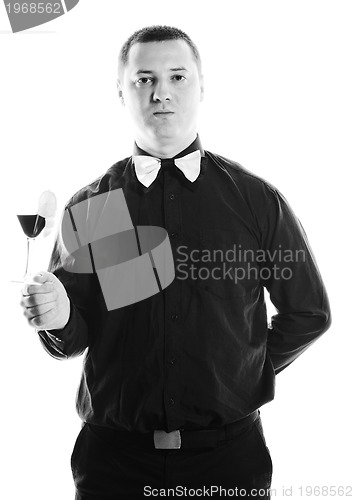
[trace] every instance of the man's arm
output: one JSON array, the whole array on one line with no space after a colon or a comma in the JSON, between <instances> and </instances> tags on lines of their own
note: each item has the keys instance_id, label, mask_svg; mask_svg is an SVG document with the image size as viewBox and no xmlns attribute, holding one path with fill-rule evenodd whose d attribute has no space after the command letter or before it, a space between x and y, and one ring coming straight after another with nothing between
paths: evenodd
<instances>
[{"instance_id":1,"label":"man's arm","mask_svg":"<svg viewBox=\"0 0 354 500\"><path fill-rule=\"evenodd\" d=\"M40 273L34 278L38 285L29 285L25 288L21 302L26 317L30 326L36 329L43 346L49 354L57 359L65 359L82 354L89 344L91 332L94 327L97 314L97 284L93 275L72 273L65 270L63 266L64 259L62 253L62 246L58 238L55 243L48 270Z\"/></svg>"},{"instance_id":2,"label":"man's arm","mask_svg":"<svg viewBox=\"0 0 354 500\"><path fill-rule=\"evenodd\" d=\"M272 318L270 327L268 331L268 351L276 373L280 372L290 364L301 354L321 335L329 328L331 321L330 309L326 291L305 233L300 223L282 195L271 188L272 198L263 233L264 235L263 247L267 255L266 267L272 270L269 278L264 281L264 285L270 293L270 298L278 312Z\"/></svg>"}]
</instances>

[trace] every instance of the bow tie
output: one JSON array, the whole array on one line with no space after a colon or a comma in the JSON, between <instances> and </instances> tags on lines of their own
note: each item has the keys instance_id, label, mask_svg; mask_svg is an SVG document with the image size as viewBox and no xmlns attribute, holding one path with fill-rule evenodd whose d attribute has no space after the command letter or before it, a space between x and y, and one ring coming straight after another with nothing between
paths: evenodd
<instances>
[{"instance_id":1,"label":"bow tie","mask_svg":"<svg viewBox=\"0 0 354 500\"><path fill-rule=\"evenodd\" d=\"M146 187L150 186L156 178L161 167L161 160L155 157L140 155L134 155L133 159L136 175L139 181ZM198 178L200 171L201 154L200 150L197 150L183 157L174 159L173 161L176 166L184 175L189 181L193 182Z\"/></svg>"}]
</instances>

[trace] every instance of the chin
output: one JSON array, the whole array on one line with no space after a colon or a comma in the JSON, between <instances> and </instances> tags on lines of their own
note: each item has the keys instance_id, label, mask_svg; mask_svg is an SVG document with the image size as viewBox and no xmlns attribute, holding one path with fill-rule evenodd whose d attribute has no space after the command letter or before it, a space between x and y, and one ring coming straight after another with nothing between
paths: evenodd
<instances>
[{"instance_id":1,"label":"chin","mask_svg":"<svg viewBox=\"0 0 354 500\"><path fill-rule=\"evenodd\" d=\"M174 133L169 133L165 131L157 133L154 134L153 138L156 142L160 142L163 143L169 141L177 140L180 138L180 134Z\"/></svg>"}]
</instances>

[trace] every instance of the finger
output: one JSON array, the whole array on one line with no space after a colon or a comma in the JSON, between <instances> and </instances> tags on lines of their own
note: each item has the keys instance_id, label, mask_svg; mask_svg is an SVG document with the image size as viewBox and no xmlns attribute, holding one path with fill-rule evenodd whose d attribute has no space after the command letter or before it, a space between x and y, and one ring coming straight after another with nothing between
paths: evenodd
<instances>
[{"instance_id":1,"label":"finger","mask_svg":"<svg viewBox=\"0 0 354 500\"><path fill-rule=\"evenodd\" d=\"M55 305L52 301L52 303L43 304L38 306L35 306L30 308L26 308L24 311L24 315L28 320L32 320L32 319L37 317L40 318L40 317L45 315L49 312L55 310Z\"/></svg>"},{"instance_id":2,"label":"finger","mask_svg":"<svg viewBox=\"0 0 354 500\"><path fill-rule=\"evenodd\" d=\"M24 285L24 286L22 290L23 295L27 295L31 293L36 293L35 291L39 286L43 286L43 284L54 284L57 279L53 274L46 271L42 271L38 273L31 277L31 282Z\"/></svg>"},{"instance_id":3,"label":"finger","mask_svg":"<svg viewBox=\"0 0 354 500\"><path fill-rule=\"evenodd\" d=\"M23 290L22 293L23 296L26 296L38 294L43 294L53 292L54 287L54 283L52 282L44 282L46 283L35 285L26 285Z\"/></svg>"},{"instance_id":4,"label":"finger","mask_svg":"<svg viewBox=\"0 0 354 500\"><path fill-rule=\"evenodd\" d=\"M52 309L41 315L33 317L34 318L28 318L28 323L35 328L40 329L51 329L51 326L55 317L55 309Z\"/></svg>"},{"instance_id":5,"label":"finger","mask_svg":"<svg viewBox=\"0 0 354 500\"><path fill-rule=\"evenodd\" d=\"M40 294L36 294L25 296L23 296L19 304L23 307L28 308L48 303L53 302L56 300L56 294L54 293L44 293Z\"/></svg>"},{"instance_id":6,"label":"finger","mask_svg":"<svg viewBox=\"0 0 354 500\"><path fill-rule=\"evenodd\" d=\"M22 292L24 295L28 294L28 289L31 287L33 291L33 286L37 287L42 284L46 282L53 282L53 280L48 278L48 275L52 274L45 271L41 271L32 276L29 282L25 283L24 288L23 286Z\"/></svg>"}]
</instances>

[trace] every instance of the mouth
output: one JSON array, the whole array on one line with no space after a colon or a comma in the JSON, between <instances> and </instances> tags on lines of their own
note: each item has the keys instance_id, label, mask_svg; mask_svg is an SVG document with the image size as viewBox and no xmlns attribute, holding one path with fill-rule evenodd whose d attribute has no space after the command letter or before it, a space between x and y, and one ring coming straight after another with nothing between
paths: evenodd
<instances>
[{"instance_id":1,"label":"mouth","mask_svg":"<svg viewBox=\"0 0 354 500\"><path fill-rule=\"evenodd\" d=\"M169 116L174 114L174 112L170 111L158 111L153 113L155 117L156 115L157 117L161 116L163 117L165 116Z\"/></svg>"}]
</instances>

